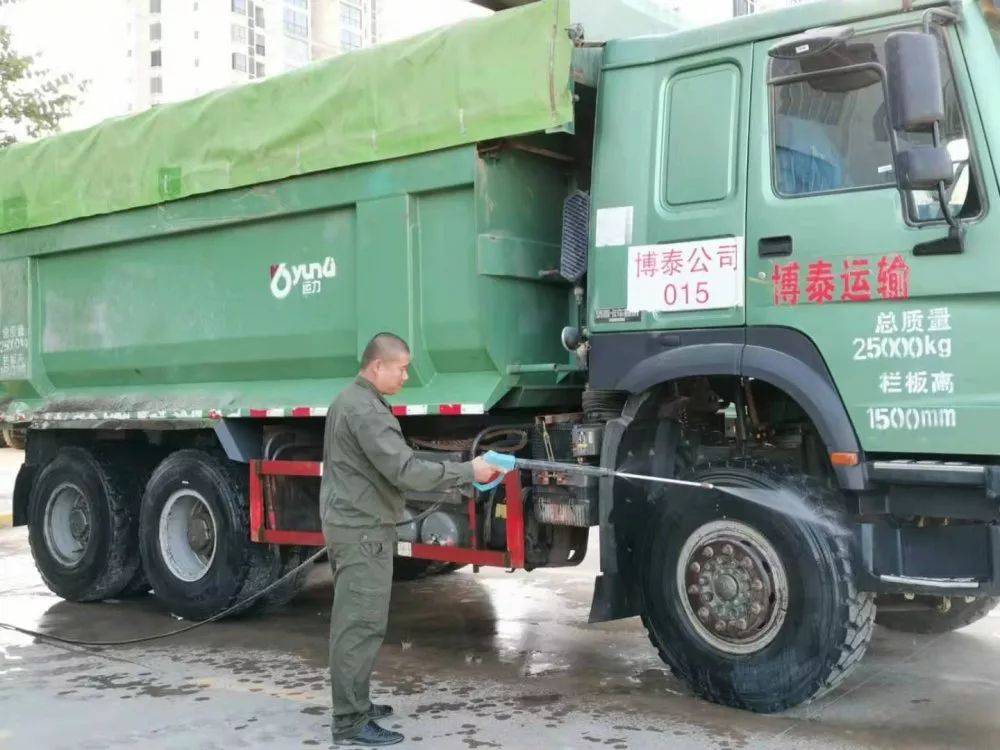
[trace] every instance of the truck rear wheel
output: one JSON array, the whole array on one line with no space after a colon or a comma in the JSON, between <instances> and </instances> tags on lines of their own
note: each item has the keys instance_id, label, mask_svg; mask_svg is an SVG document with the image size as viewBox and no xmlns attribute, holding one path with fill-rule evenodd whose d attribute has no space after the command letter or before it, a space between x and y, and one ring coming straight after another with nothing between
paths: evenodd
<instances>
[{"instance_id":1,"label":"truck rear wheel","mask_svg":"<svg viewBox=\"0 0 1000 750\"><path fill-rule=\"evenodd\" d=\"M143 497L139 528L140 548L147 578L156 596L174 613L188 619L206 619L244 600L271 582L276 565L271 547L250 541L246 475L220 458L198 450L182 450L169 455L153 472Z\"/></svg>"},{"instance_id":2,"label":"truck rear wheel","mask_svg":"<svg viewBox=\"0 0 1000 750\"><path fill-rule=\"evenodd\" d=\"M662 659L696 694L718 703L759 712L778 712L816 697L833 688L862 658L871 636L875 609L872 595L855 591L847 534L835 521L825 493L803 477L787 474L772 465L746 460L735 460L722 465L700 467L693 472L694 478L724 486L781 490L777 501L793 505L788 514L720 492L706 497L685 493L683 506L671 502L669 489L656 499L658 521L650 533L642 566L643 622Z\"/></svg>"},{"instance_id":3,"label":"truck rear wheel","mask_svg":"<svg viewBox=\"0 0 1000 750\"><path fill-rule=\"evenodd\" d=\"M64 599L81 602L98 600L114 596L121 592L137 574L140 565L137 541L139 487L132 473L98 457L82 447L67 447L60 450L42 470L33 486L29 500L29 541L36 566L49 589Z\"/></svg>"},{"instance_id":4,"label":"truck rear wheel","mask_svg":"<svg viewBox=\"0 0 1000 750\"><path fill-rule=\"evenodd\" d=\"M912 601L908 601L901 595L879 595L877 599L879 605L886 604L885 610L879 609L876 619L876 623L889 629L910 633L925 634L940 634L968 626L989 614L1000 602L1000 597L970 597L971 602L962 597L940 597L918 596ZM912 605L912 610L896 609Z\"/></svg>"}]
</instances>

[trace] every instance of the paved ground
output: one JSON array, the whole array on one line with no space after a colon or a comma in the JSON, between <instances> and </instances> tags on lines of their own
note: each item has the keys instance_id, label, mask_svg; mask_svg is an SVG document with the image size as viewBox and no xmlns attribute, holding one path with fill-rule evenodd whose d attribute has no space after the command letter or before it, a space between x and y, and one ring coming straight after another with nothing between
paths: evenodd
<instances>
[{"instance_id":1,"label":"paved ground","mask_svg":"<svg viewBox=\"0 0 1000 750\"><path fill-rule=\"evenodd\" d=\"M23 459L23 452L3 447L0 451L0 528L10 526L12 511L12 495L15 478Z\"/></svg>"},{"instance_id":2,"label":"paved ground","mask_svg":"<svg viewBox=\"0 0 1000 750\"><path fill-rule=\"evenodd\" d=\"M398 715L388 723L409 736L402 748L610 748L614 750L653 748L840 748L999 748L1000 738L1000 610L965 630L939 637L904 636L878 629L868 657L858 672L832 696L779 716L759 716L707 704L689 695L652 652L636 620L588 627L586 617L595 562L590 558L578 569L514 574L464 571L395 587L390 631L374 676L379 698L394 703ZM329 731L326 656L330 576L324 565L315 567L308 590L287 609L267 617L226 622L142 647L96 651L51 646L0 629L0 750L103 750L107 748L326 748ZM57 599L45 589L31 564L25 529L0 529L0 620L81 638L103 639L141 635L178 626L151 598L77 606Z\"/></svg>"}]
</instances>

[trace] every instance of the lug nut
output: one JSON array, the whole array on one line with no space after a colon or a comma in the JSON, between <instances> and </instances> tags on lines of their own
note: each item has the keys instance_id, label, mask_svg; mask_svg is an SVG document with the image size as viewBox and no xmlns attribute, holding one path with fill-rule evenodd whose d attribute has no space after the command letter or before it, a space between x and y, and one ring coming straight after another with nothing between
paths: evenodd
<instances>
[{"instance_id":1,"label":"lug nut","mask_svg":"<svg viewBox=\"0 0 1000 750\"><path fill-rule=\"evenodd\" d=\"M716 630L722 632L726 627L726 623L722 620L717 620L714 625Z\"/></svg>"},{"instance_id":2,"label":"lug nut","mask_svg":"<svg viewBox=\"0 0 1000 750\"><path fill-rule=\"evenodd\" d=\"M763 585L760 579L755 579L751 583L751 588L756 591L762 590Z\"/></svg>"},{"instance_id":3,"label":"lug nut","mask_svg":"<svg viewBox=\"0 0 1000 750\"><path fill-rule=\"evenodd\" d=\"M699 593L699 588L695 585L690 585L687 590L688 594L693 595L695 595Z\"/></svg>"},{"instance_id":4,"label":"lug nut","mask_svg":"<svg viewBox=\"0 0 1000 750\"><path fill-rule=\"evenodd\" d=\"M740 562L743 568L747 570L751 570L754 565L753 561L748 557L744 557Z\"/></svg>"},{"instance_id":5,"label":"lug nut","mask_svg":"<svg viewBox=\"0 0 1000 750\"><path fill-rule=\"evenodd\" d=\"M732 546L729 544L727 544L722 547L722 553L728 556L732 556L734 551Z\"/></svg>"},{"instance_id":6,"label":"lug nut","mask_svg":"<svg viewBox=\"0 0 1000 750\"><path fill-rule=\"evenodd\" d=\"M735 623L735 625L738 630L745 631L748 626L747 620L742 618Z\"/></svg>"},{"instance_id":7,"label":"lug nut","mask_svg":"<svg viewBox=\"0 0 1000 750\"><path fill-rule=\"evenodd\" d=\"M714 549L710 546L703 549L703 556L707 558L712 558L714 555Z\"/></svg>"},{"instance_id":8,"label":"lug nut","mask_svg":"<svg viewBox=\"0 0 1000 750\"><path fill-rule=\"evenodd\" d=\"M752 615L759 615L762 610L762 606L758 603L754 602L750 607L750 611Z\"/></svg>"},{"instance_id":9,"label":"lug nut","mask_svg":"<svg viewBox=\"0 0 1000 750\"><path fill-rule=\"evenodd\" d=\"M689 567L689 571L696 574L700 572L701 568L700 564L697 562L693 562Z\"/></svg>"},{"instance_id":10,"label":"lug nut","mask_svg":"<svg viewBox=\"0 0 1000 750\"><path fill-rule=\"evenodd\" d=\"M706 607L701 607L698 611L698 615L700 619L704 620L708 620L710 616L710 610Z\"/></svg>"}]
</instances>

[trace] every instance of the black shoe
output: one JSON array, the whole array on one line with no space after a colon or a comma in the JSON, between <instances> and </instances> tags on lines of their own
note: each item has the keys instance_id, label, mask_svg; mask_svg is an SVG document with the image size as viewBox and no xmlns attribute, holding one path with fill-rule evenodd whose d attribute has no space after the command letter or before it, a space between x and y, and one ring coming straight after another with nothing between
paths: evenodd
<instances>
[{"instance_id":1,"label":"black shoe","mask_svg":"<svg viewBox=\"0 0 1000 750\"><path fill-rule=\"evenodd\" d=\"M377 720L387 718L393 714L393 710L392 706L385 704L376 704L372 703L367 715L370 720Z\"/></svg>"},{"instance_id":2,"label":"black shoe","mask_svg":"<svg viewBox=\"0 0 1000 750\"><path fill-rule=\"evenodd\" d=\"M340 746L350 746L373 747L397 744L404 740L404 735L383 728L370 719L358 733L351 737L339 739L334 739L334 744Z\"/></svg>"}]
</instances>

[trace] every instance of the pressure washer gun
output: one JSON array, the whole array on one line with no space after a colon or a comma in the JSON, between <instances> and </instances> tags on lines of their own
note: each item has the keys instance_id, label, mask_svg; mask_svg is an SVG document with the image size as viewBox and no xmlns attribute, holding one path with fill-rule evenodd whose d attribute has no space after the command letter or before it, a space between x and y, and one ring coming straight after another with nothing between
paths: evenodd
<instances>
[{"instance_id":1,"label":"pressure washer gun","mask_svg":"<svg viewBox=\"0 0 1000 750\"><path fill-rule=\"evenodd\" d=\"M488 450L482 457L489 464L498 469L496 476L486 484L474 483L475 488L481 492L493 489L503 481L504 474L515 469L556 472L599 477L612 477L713 490L721 489L710 483L627 473L598 466L520 458L512 454L506 454Z\"/></svg>"}]
</instances>

